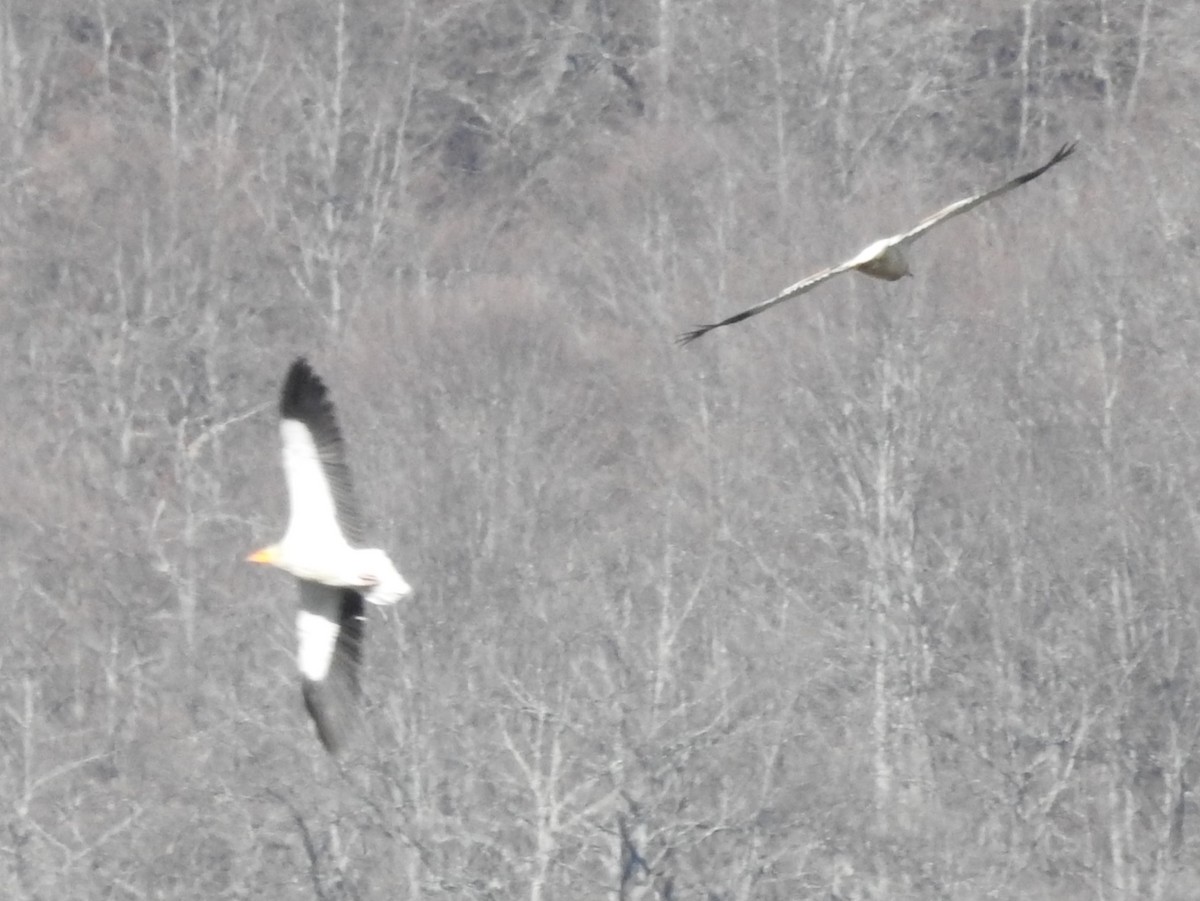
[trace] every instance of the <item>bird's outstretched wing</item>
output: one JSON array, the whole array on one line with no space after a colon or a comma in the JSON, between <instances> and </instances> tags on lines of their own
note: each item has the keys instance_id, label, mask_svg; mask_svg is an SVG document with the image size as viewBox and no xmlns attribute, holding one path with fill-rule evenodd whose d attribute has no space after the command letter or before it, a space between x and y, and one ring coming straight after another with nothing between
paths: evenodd
<instances>
[{"instance_id":1,"label":"bird's outstretched wing","mask_svg":"<svg viewBox=\"0 0 1200 901\"><path fill-rule=\"evenodd\" d=\"M736 323L756 315L778 304L808 292L830 278L854 268L861 262L859 258L861 254L843 263L817 272L786 288L778 294L741 312L715 323L698 326L678 335L676 340L682 347L714 329Z\"/></svg>"},{"instance_id":2,"label":"bird's outstretched wing","mask_svg":"<svg viewBox=\"0 0 1200 901\"><path fill-rule=\"evenodd\" d=\"M975 194L951 204L924 219L911 229L888 240L890 244L911 242L933 227L949 219L964 213L991 199L995 198L1035 179L1071 155L1076 147L1076 143L1064 144L1048 162L1037 168L1014 178L996 188Z\"/></svg>"},{"instance_id":3,"label":"bird's outstretched wing","mask_svg":"<svg viewBox=\"0 0 1200 901\"><path fill-rule=\"evenodd\" d=\"M322 540L337 543L338 531L343 542L355 543L360 537L359 517L345 457L344 443L326 387L304 358L299 358L290 367L281 395L280 408L284 468L290 503L289 531L294 528L322 536Z\"/></svg>"},{"instance_id":4,"label":"bird's outstretched wing","mask_svg":"<svg viewBox=\"0 0 1200 901\"><path fill-rule=\"evenodd\" d=\"M361 717L359 671L361 663L365 610L362 596L353 589L329 586L306 580L299 580L301 602L297 617L298 659L305 706L314 723L321 742L330 753L336 754L344 748L347 740Z\"/></svg>"}]
</instances>

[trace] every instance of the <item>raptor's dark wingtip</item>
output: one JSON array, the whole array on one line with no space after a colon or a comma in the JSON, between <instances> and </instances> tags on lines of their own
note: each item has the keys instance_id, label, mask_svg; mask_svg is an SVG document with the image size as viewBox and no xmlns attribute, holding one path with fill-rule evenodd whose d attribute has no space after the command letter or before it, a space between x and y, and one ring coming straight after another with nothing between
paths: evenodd
<instances>
[{"instance_id":1,"label":"raptor's dark wingtip","mask_svg":"<svg viewBox=\"0 0 1200 901\"><path fill-rule=\"evenodd\" d=\"M675 342L678 346L683 347L689 344L702 336L716 326L712 325L703 325L684 332L676 336Z\"/></svg>"},{"instance_id":2,"label":"raptor's dark wingtip","mask_svg":"<svg viewBox=\"0 0 1200 901\"><path fill-rule=\"evenodd\" d=\"M1050 160L1041 166L1016 178L1001 190L1006 190L1024 184L1037 178L1073 154L1078 142L1070 142L1063 144Z\"/></svg>"},{"instance_id":3,"label":"raptor's dark wingtip","mask_svg":"<svg viewBox=\"0 0 1200 901\"><path fill-rule=\"evenodd\" d=\"M1057 152L1051 161L1051 165L1058 163L1070 156L1075 152L1078 142L1072 141L1064 144Z\"/></svg>"}]
</instances>

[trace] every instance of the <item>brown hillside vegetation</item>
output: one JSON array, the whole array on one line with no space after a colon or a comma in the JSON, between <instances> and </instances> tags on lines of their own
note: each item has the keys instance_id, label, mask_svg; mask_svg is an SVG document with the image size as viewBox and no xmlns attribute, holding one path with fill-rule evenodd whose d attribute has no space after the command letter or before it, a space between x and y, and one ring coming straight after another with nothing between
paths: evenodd
<instances>
[{"instance_id":1,"label":"brown hillside vegetation","mask_svg":"<svg viewBox=\"0 0 1200 901\"><path fill-rule=\"evenodd\" d=\"M0 412L0 563L9 579L0 666L0 897L17 899L690 899L1190 900L1200 896L1200 761L1200 433L1198 268L1200 21L1186 4L1052 2L517 1L0 2ZM411 603L367 613L365 726L341 764L324 754L304 713L294 666L295 585L241 560L278 533L286 514L274 404L287 364L306 353L333 390L370 532L417 589ZM1080 152L1045 176L927 236L913 252L914 278L886 285L853 275L680 351L677 332L731 314L959 197L1031 168L1074 139Z\"/></svg>"}]
</instances>

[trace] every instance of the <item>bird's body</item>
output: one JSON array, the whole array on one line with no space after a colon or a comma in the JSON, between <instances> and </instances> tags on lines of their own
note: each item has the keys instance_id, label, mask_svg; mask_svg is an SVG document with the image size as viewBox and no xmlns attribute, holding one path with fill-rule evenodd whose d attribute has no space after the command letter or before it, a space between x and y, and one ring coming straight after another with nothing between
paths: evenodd
<instances>
[{"instance_id":1,"label":"bird's body","mask_svg":"<svg viewBox=\"0 0 1200 901\"><path fill-rule=\"evenodd\" d=\"M284 385L280 406L284 469L289 501L289 518L283 539L248 556L250 561L274 565L299 579L301 604L297 617L298 657L305 702L323 744L333 753L341 748L350 729L359 692L358 676L365 602L390 606L412 591L383 550L357 547L358 523L341 435L324 385L304 359L293 362Z\"/></svg>"},{"instance_id":2,"label":"bird's body","mask_svg":"<svg viewBox=\"0 0 1200 901\"><path fill-rule=\"evenodd\" d=\"M773 297L719 322L697 327L678 336L679 344L687 344L714 329L742 321L785 301L807 293L828 279L845 272L854 270L875 278L894 281L912 274L904 248L933 227L1036 178L1074 153L1075 144L1064 145L1044 166L1014 178L994 189L979 192L949 205L926 218L908 231L875 241L844 262L815 273L788 287Z\"/></svg>"},{"instance_id":3,"label":"bird's body","mask_svg":"<svg viewBox=\"0 0 1200 901\"><path fill-rule=\"evenodd\" d=\"M886 238L866 247L856 258L863 258L862 262L856 264L853 268L862 273L881 280L895 281L912 274L901 244L890 244Z\"/></svg>"}]
</instances>

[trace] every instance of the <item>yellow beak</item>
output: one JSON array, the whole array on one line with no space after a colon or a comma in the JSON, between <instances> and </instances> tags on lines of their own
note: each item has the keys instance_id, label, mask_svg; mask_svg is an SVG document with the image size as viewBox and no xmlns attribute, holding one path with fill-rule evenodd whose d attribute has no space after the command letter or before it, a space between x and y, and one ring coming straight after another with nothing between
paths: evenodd
<instances>
[{"instance_id":1,"label":"yellow beak","mask_svg":"<svg viewBox=\"0 0 1200 901\"><path fill-rule=\"evenodd\" d=\"M245 558L247 562L251 562L267 564L272 564L276 562L278 558L278 550L276 546L272 545L256 551Z\"/></svg>"}]
</instances>

